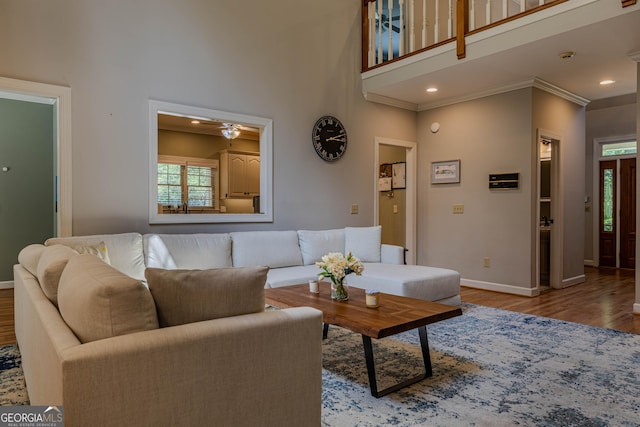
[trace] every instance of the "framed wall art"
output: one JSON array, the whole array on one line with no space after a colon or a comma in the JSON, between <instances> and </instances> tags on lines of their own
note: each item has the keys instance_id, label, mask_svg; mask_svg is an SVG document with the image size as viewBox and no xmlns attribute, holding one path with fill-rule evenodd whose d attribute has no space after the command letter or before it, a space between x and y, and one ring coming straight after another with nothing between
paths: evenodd
<instances>
[{"instance_id":1,"label":"framed wall art","mask_svg":"<svg viewBox=\"0 0 640 427\"><path fill-rule=\"evenodd\" d=\"M444 161L432 162L431 167L431 184L460 183L460 160L451 160L449 161Z\"/></svg>"}]
</instances>

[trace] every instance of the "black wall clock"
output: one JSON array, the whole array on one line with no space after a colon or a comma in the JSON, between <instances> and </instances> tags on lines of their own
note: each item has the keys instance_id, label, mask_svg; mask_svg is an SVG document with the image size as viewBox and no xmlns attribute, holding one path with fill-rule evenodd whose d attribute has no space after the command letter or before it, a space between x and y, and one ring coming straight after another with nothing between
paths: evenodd
<instances>
[{"instance_id":1,"label":"black wall clock","mask_svg":"<svg viewBox=\"0 0 640 427\"><path fill-rule=\"evenodd\" d=\"M347 133L342 123L336 118L332 116L323 116L314 124L312 135L312 142L315 150L322 159L330 162L339 160L346 151L347 143Z\"/></svg>"}]
</instances>

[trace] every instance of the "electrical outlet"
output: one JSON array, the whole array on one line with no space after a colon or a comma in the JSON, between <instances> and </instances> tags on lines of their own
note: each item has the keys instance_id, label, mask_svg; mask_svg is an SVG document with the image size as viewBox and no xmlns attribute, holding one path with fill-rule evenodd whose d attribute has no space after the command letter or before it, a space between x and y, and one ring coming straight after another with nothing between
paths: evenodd
<instances>
[{"instance_id":1,"label":"electrical outlet","mask_svg":"<svg viewBox=\"0 0 640 427\"><path fill-rule=\"evenodd\" d=\"M398 205L393 205L393 213L396 214L398 213Z\"/></svg>"},{"instance_id":2,"label":"electrical outlet","mask_svg":"<svg viewBox=\"0 0 640 427\"><path fill-rule=\"evenodd\" d=\"M351 207L351 214L358 214L358 212L359 206L356 204L352 204Z\"/></svg>"},{"instance_id":3,"label":"electrical outlet","mask_svg":"<svg viewBox=\"0 0 640 427\"><path fill-rule=\"evenodd\" d=\"M488 257L484 257L483 260L483 266L486 268L490 268L490 258Z\"/></svg>"},{"instance_id":4,"label":"electrical outlet","mask_svg":"<svg viewBox=\"0 0 640 427\"><path fill-rule=\"evenodd\" d=\"M451 211L455 214L463 214L464 212L464 205L460 204L455 204L457 205L453 205L453 210Z\"/></svg>"}]
</instances>

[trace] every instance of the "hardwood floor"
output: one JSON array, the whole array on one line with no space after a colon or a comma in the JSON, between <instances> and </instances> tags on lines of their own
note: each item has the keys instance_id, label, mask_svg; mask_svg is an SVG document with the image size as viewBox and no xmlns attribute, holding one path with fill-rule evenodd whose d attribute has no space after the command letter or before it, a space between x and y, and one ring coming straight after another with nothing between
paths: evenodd
<instances>
[{"instance_id":1,"label":"hardwood floor","mask_svg":"<svg viewBox=\"0 0 640 427\"><path fill-rule=\"evenodd\" d=\"M13 289L0 289L0 345L4 345L16 343L16 339L14 329L14 312Z\"/></svg>"},{"instance_id":2,"label":"hardwood floor","mask_svg":"<svg viewBox=\"0 0 640 427\"><path fill-rule=\"evenodd\" d=\"M586 282L578 285L559 290L553 289L543 290L539 296L534 298L481 290L463 287L461 291L462 301L470 303L579 323L589 325L603 327L631 333L640 334L640 315L632 314L633 306L635 299L635 272L631 270L619 270L612 268L601 268L585 267Z\"/></svg>"},{"instance_id":3,"label":"hardwood floor","mask_svg":"<svg viewBox=\"0 0 640 427\"><path fill-rule=\"evenodd\" d=\"M640 315L632 315L632 307L635 300L635 288L634 271L585 267L586 283L559 290L544 290L540 296L532 298L463 287L461 291L462 301L470 303L541 316L640 334ZM13 293L13 289L0 289L0 345L15 343Z\"/></svg>"}]
</instances>

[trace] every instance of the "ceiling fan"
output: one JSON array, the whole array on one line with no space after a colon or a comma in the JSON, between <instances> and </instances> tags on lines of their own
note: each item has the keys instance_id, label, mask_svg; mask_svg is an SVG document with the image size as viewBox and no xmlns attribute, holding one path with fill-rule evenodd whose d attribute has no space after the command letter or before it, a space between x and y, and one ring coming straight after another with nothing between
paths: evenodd
<instances>
[{"instance_id":1,"label":"ceiling fan","mask_svg":"<svg viewBox=\"0 0 640 427\"><path fill-rule=\"evenodd\" d=\"M378 26L380 22L382 23L382 27L387 30L391 27L392 31L397 32L395 33L400 33L400 29L399 27L392 24L390 24L389 19L385 14L380 15L379 16L377 10L376 13L376 27ZM400 16L391 16L391 22L400 20Z\"/></svg>"},{"instance_id":2,"label":"ceiling fan","mask_svg":"<svg viewBox=\"0 0 640 427\"><path fill-rule=\"evenodd\" d=\"M236 123L226 122L222 122L215 119L202 119L196 118L191 120L191 124L199 126L212 126L219 130L220 134L229 140L237 138L244 132L248 136L254 133L259 133L259 130L255 128Z\"/></svg>"},{"instance_id":3,"label":"ceiling fan","mask_svg":"<svg viewBox=\"0 0 640 427\"><path fill-rule=\"evenodd\" d=\"M228 123L224 123L218 128L220 129L223 136L229 140L237 138L240 135L241 131L241 126L237 124Z\"/></svg>"}]
</instances>

